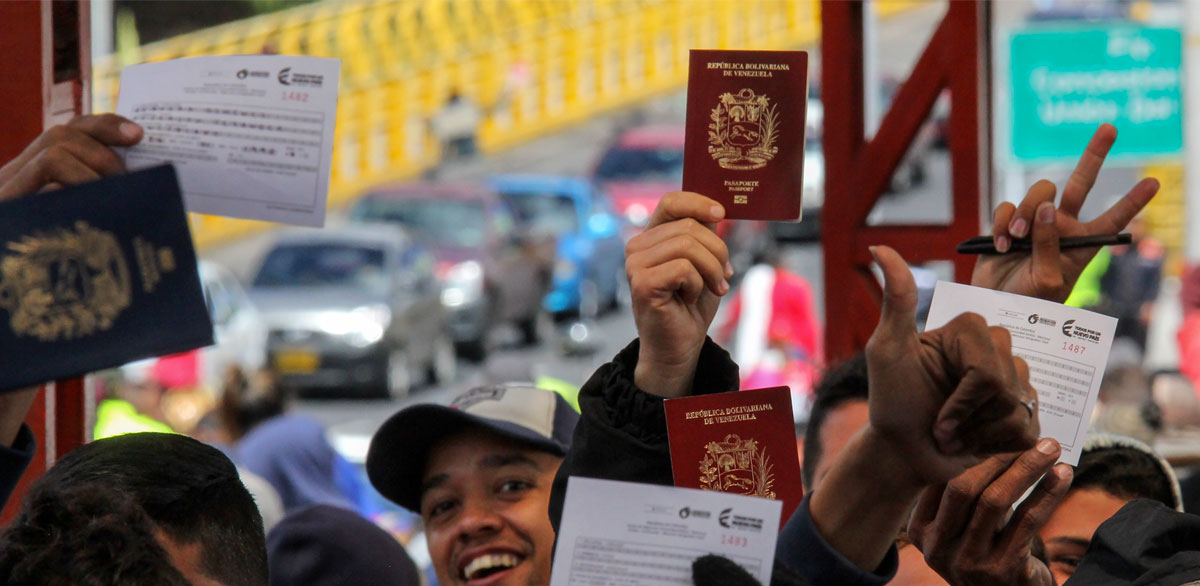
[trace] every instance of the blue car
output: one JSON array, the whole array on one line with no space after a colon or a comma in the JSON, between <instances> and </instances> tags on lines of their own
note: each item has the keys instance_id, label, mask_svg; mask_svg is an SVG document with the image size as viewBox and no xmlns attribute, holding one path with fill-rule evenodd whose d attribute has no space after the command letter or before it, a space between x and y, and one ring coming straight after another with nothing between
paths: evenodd
<instances>
[{"instance_id":1,"label":"blue car","mask_svg":"<svg viewBox=\"0 0 1200 586\"><path fill-rule=\"evenodd\" d=\"M619 221L610 204L592 182L582 178L539 175L506 175L493 178L492 185L513 211L522 229L531 233L553 235L556 239L556 258L551 288L542 301L544 309L557 316L598 311L602 307L613 307L618 301L625 281L624 262L624 242L620 235Z\"/></svg>"}]
</instances>

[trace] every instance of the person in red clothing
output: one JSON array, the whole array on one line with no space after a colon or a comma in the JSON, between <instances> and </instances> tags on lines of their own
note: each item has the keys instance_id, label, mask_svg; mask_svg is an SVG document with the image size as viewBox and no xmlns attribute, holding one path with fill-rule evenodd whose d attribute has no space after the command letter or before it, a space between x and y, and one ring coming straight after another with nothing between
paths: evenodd
<instances>
[{"instance_id":1,"label":"person in red clothing","mask_svg":"<svg viewBox=\"0 0 1200 586\"><path fill-rule=\"evenodd\" d=\"M718 335L721 342L732 345L736 363L741 364L741 389L753 389L787 385L792 391L794 420L803 422L807 417L814 382L823 362L823 332L811 285L801 276L790 272L784 267L776 250L768 248L745 274L740 287L729 306Z\"/></svg>"}]
</instances>

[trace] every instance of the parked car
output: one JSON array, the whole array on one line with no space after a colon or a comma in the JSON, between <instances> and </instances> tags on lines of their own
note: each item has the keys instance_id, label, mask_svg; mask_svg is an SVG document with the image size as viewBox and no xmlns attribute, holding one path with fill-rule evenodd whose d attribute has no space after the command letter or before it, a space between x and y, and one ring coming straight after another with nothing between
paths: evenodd
<instances>
[{"instance_id":1,"label":"parked car","mask_svg":"<svg viewBox=\"0 0 1200 586\"><path fill-rule=\"evenodd\" d=\"M201 349L199 357L202 383L214 389L219 388L219 381L228 367L237 366L247 371L257 370L265 366L268 330L265 320L232 272L215 262L200 260L198 268L205 298L214 326L214 345Z\"/></svg>"},{"instance_id":2,"label":"parked car","mask_svg":"<svg viewBox=\"0 0 1200 586\"><path fill-rule=\"evenodd\" d=\"M655 125L634 127L621 133L613 144L600 159L593 173L594 180L613 202L618 214L628 222L622 235L627 240L644 227L663 194L681 189L683 173L684 126ZM730 247L730 257L735 269L735 275L750 266L750 260L766 245L766 226L760 222L722 222L718 227L718 232ZM805 216L815 215L806 210Z\"/></svg>"},{"instance_id":3,"label":"parked car","mask_svg":"<svg viewBox=\"0 0 1200 586\"><path fill-rule=\"evenodd\" d=\"M299 390L371 391L386 396L405 396L418 381L451 383L455 375L456 359L439 296L432 253L397 227L385 226L358 226L318 231L301 230L282 233L271 246L252 281L251 295L270 327L268 355L284 386Z\"/></svg>"},{"instance_id":4,"label":"parked car","mask_svg":"<svg viewBox=\"0 0 1200 586\"><path fill-rule=\"evenodd\" d=\"M624 245L619 232L619 218L615 216L610 204L590 181L579 178L533 175L508 175L495 178L491 183L515 214L518 225L525 233L550 235L556 239L556 255L551 287L542 302L542 307L551 314L560 315L581 312L594 312L602 305L610 307L615 305L624 279Z\"/></svg>"},{"instance_id":5,"label":"parked car","mask_svg":"<svg viewBox=\"0 0 1200 586\"><path fill-rule=\"evenodd\" d=\"M553 239L520 234L511 210L495 191L485 186L414 183L381 186L364 195L349 210L349 219L354 222L384 222L402 225L430 247L437 259L436 272L442 284L441 301L449 316L451 334L461 353L477 361L486 355L495 326L506 323L516 325L525 343L537 342L542 316L541 301L548 291L554 259Z\"/></svg>"},{"instance_id":6,"label":"parked car","mask_svg":"<svg viewBox=\"0 0 1200 586\"><path fill-rule=\"evenodd\" d=\"M613 201L616 211L628 221L632 229L644 228L661 195L681 189L683 173L684 126L660 126L637 126L622 132L600 159L593 173L593 178Z\"/></svg>"}]
</instances>

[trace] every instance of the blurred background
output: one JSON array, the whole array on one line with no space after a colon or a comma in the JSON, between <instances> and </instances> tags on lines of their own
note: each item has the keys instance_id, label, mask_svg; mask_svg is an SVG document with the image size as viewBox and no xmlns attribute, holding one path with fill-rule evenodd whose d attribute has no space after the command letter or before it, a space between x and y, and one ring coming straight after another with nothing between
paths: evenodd
<instances>
[{"instance_id":1,"label":"blurred background","mask_svg":"<svg viewBox=\"0 0 1200 586\"><path fill-rule=\"evenodd\" d=\"M742 363L744 388L790 384L798 429L803 427L811 385L823 369L824 298L821 210L826 180L822 150L823 126L819 2L808 0L486 0L150 2L93 1L94 112L114 110L121 66L188 56L272 53L339 57L342 65L327 228L319 231L193 214L191 227L202 257L201 273L219 344L193 353L130 365L105 377L110 400L181 432L231 442L215 413L231 400L224 394L262 372L292 410L320 420L333 447L350 465L361 465L373 430L397 409L415 402L443 402L473 384L529 379L572 397L585 378L635 337L623 267L625 242L642 228L661 195L681 186L688 48L799 49L811 51L802 223L727 222L718 228L734 256L735 288L712 332ZM1200 406L1188 357L1200 350L1200 323L1189 318L1200 302L1200 277L1187 270L1183 113L1185 5L1169 0L1005 0L992 6L992 120L992 178L985 208L1016 200L1040 177L1062 185L1098 123L1114 122L1121 136L1081 215L1090 220L1145 176L1158 177L1163 190L1132 227L1137 245L1105 252L1090 268L1070 302L1122 318L1097 419L1112 430L1154 441L1182 467L1197 462L1190 427L1200 423ZM870 1L865 72L867 89L867 129L870 137L946 10L948 1ZM868 223L945 224L951 217L950 170L946 141L948 100L942 99L925 122ZM740 307L770 295L751 267L771 267L794 305L775 310L789 325L782 339ZM379 501L372 514L407 540L414 521ZM953 274L948 261L913 268L924 291Z\"/></svg>"}]
</instances>

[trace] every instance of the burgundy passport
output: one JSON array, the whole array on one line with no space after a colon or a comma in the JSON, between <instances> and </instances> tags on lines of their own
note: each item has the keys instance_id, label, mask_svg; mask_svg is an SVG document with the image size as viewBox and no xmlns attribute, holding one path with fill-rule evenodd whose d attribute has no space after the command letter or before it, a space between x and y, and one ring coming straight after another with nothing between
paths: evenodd
<instances>
[{"instance_id":1,"label":"burgundy passport","mask_svg":"<svg viewBox=\"0 0 1200 586\"><path fill-rule=\"evenodd\" d=\"M791 393L786 386L765 389L722 393L666 400L664 405L675 486L761 497L783 502L782 512L784 524L802 500L803 493L791 404Z\"/></svg>"},{"instance_id":2,"label":"burgundy passport","mask_svg":"<svg viewBox=\"0 0 1200 586\"><path fill-rule=\"evenodd\" d=\"M690 54L683 181L683 189L710 197L724 205L727 219L799 221L801 216L808 74L808 53L801 51L758 51L692 50Z\"/></svg>"}]
</instances>

